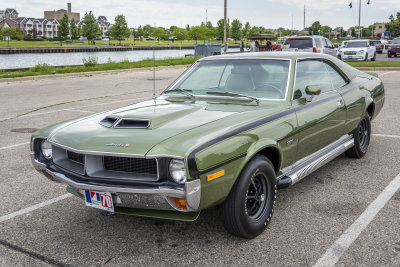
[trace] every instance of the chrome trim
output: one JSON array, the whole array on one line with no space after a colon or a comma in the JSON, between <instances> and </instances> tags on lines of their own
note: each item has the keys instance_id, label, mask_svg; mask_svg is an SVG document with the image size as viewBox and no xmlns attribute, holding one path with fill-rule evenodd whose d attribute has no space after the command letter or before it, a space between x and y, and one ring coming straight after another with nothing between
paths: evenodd
<instances>
[{"instance_id":1,"label":"chrome trim","mask_svg":"<svg viewBox=\"0 0 400 267\"><path fill-rule=\"evenodd\" d=\"M33 148L34 144L34 141L37 139L42 139L46 140L48 138L46 137L40 136L36 136L32 138L31 141L31 146L30 144L31 151L35 152L34 151L34 146Z\"/></svg>"},{"instance_id":2,"label":"chrome trim","mask_svg":"<svg viewBox=\"0 0 400 267\"><path fill-rule=\"evenodd\" d=\"M66 184L76 190L88 190L108 192L114 193L118 195L118 193L137 194L151 195L158 196L165 199L170 204L172 208L182 212L188 212L197 211L200 205L201 195L201 183L200 179L190 181L185 183L185 189L162 186L158 186L157 188L127 187L92 185L76 182L70 179L61 173L49 170L45 164L38 161L35 157L34 153L32 151L31 158L34 168L42 173L46 173L52 176L55 182ZM168 199L168 197L174 197L185 198L187 205L187 210L178 210Z\"/></svg>"},{"instance_id":3,"label":"chrome trim","mask_svg":"<svg viewBox=\"0 0 400 267\"><path fill-rule=\"evenodd\" d=\"M345 135L338 140L316 152L307 157L300 160L291 166L287 167L288 171L277 178L278 180L284 177L289 177L291 180L291 185L292 185L300 181L313 172L326 164L350 148L354 146L354 139L352 135Z\"/></svg>"}]
</instances>

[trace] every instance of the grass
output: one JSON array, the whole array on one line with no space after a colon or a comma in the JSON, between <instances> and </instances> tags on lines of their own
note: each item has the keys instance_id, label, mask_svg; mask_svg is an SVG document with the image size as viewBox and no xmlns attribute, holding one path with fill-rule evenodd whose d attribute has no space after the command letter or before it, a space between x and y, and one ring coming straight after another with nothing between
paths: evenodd
<instances>
[{"instance_id":1,"label":"grass","mask_svg":"<svg viewBox=\"0 0 400 267\"><path fill-rule=\"evenodd\" d=\"M360 62L346 62L350 65L354 67L400 67L400 61L369 61L365 62L364 61Z\"/></svg>"},{"instance_id":2,"label":"grass","mask_svg":"<svg viewBox=\"0 0 400 267\"><path fill-rule=\"evenodd\" d=\"M118 63L116 62L110 62L103 64L88 64L81 66L71 66L63 67L59 68L50 66L46 64L41 64L31 68L28 70L23 70L10 72L0 71L0 78L13 78L31 76L45 75L54 74L77 73L81 72L102 71L124 69L151 67L153 66L153 59L146 59L139 61L135 62L131 62L126 60ZM156 59L155 66L161 66L185 65L194 63L198 58L192 57L188 57L184 58L172 58L157 60Z\"/></svg>"},{"instance_id":3,"label":"grass","mask_svg":"<svg viewBox=\"0 0 400 267\"><path fill-rule=\"evenodd\" d=\"M0 47L58 47L60 46L60 42L49 41L45 40L39 41L21 41L11 40L9 46L7 41L0 41ZM134 41L132 37L125 40L121 44L127 46L135 44L137 46L164 46L173 45L180 46L182 42L178 41L173 42L163 41L157 42L156 40L150 41L145 40L139 41ZM119 45L119 41L115 40L108 41L100 40L95 40L95 46L100 46ZM73 43L68 43L62 42L62 47L85 46L90 46L87 41L73 41ZM184 40L181 45L193 45L197 43L193 40ZM211 43L221 43L221 41L212 40ZM235 41L228 41L229 44L235 44ZM205 41L198 41L198 44L203 44ZM239 44L239 41L236 43Z\"/></svg>"}]
</instances>

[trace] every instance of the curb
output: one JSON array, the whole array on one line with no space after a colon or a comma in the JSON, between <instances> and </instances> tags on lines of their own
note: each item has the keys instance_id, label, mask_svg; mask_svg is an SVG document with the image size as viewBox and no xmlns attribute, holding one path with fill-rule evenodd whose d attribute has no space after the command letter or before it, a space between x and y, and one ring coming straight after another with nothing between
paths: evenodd
<instances>
[{"instance_id":1,"label":"curb","mask_svg":"<svg viewBox=\"0 0 400 267\"><path fill-rule=\"evenodd\" d=\"M40 80L56 78L70 78L79 77L90 76L98 74L104 74L121 73L126 72L147 71L151 71L154 69L151 67L147 67L145 68L138 68L122 69L102 71L77 72L75 73L55 74L43 75L31 76L11 78L0 78L0 83L7 82L32 81L35 80ZM174 68L178 69L182 68L186 68L190 66L191 65L174 65L172 66L162 66L156 67L156 70L161 70Z\"/></svg>"}]
</instances>

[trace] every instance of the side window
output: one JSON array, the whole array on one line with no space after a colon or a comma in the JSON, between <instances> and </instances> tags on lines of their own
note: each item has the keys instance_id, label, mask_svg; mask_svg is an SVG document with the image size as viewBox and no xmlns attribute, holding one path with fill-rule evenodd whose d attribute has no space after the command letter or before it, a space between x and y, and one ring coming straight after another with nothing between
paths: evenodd
<instances>
[{"instance_id":1,"label":"side window","mask_svg":"<svg viewBox=\"0 0 400 267\"><path fill-rule=\"evenodd\" d=\"M314 41L315 39L315 43L316 47L321 48L323 46L322 43L321 39L319 38L315 38Z\"/></svg>"},{"instance_id":2,"label":"side window","mask_svg":"<svg viewBox=\"0 0 400 267\"><path fill-rule=\"evenodd\" d=\"M329 64L323 63L325 64L330 77L334 88L337 89L347 84L346 80L331 66Z\"/></svg>"},{"instance_id":3,"label":"side window","mask_svg":"<svg viewBox=\"0 0 400 267\"><path fill-rule=\"evenodd\" d=\"M333 47L333 45L329 39L326 39L327 43L327 44L329 47Z\"/></svg>"},{"instance_id":4,"label":"side window","mask_svg":"<svg viewBox=\"0 0 400 267\"><path fill-rule=\"evenodd\" d=\"M293 99L298 99L306 96L306 86L313 85L321 87L321 93L327 92L333 90L331 78L325 66L326 64L321 61L317 60L309 60L305 61L301 61L297 63L296 76L294 95Z\"/></svg>"}]
</instances>

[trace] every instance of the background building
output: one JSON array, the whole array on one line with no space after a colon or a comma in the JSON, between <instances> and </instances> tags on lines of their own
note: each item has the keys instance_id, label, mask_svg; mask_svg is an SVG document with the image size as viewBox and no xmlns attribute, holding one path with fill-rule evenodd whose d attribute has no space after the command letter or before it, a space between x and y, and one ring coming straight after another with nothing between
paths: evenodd
<instances>
[{"instance_id":1,"label":"background building","mask_svg":"<svg viewBox=\"0 0 400 267\"><path fill-rule=\"evenodd\" d=\"M61 18L65 15L63 14L67 14L69 19L70 20L74 19L74 21L79 21L80 19L80 13L73 13L71 10L71 3L68 3L67 6L68 10L62 9L55 11L44 11L44 18L47 19L52 19L61 20Z\"/></svg>"},{"instance_id":2,"label":"background building","mask_svg":"<svg viewBox=\"0 0 400 267\"><path fill-rule=\"evenodd\" d=\"M375 22L374 36L381 37L384 32L386 31L386 26L385 28L386 23L384 22L377 22L376 24Z\"/></svg>"}]
</instances>

